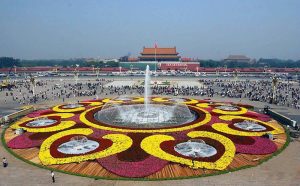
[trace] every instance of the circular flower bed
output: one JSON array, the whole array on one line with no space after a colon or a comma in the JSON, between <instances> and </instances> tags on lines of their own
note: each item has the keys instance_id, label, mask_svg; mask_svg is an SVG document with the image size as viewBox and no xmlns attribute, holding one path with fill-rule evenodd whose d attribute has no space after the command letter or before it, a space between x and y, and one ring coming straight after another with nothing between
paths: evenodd
<instances>
[{"instance_id":1,"label":"circular flower bed","mask_svg":"<svg viewBox=\"0 0 300 186\"><path fill-rule=\"evenodd\" d=\"M132 127L127 125L121 125L105 123L95 119L95 115L108 103L114 103L125 106L144 103L144 99L140 97L116 99L87 100L76 104L58 105L50 109L36 111L27 115L10 126L5 132L4 136L5 145L17 156L41 166L69 173L93 177L111 179L116 178L167 179L200 176L235 170L257 164L270 157L284 146L288 140L284 130L279 124L267 116L250 110L251 106L231 103L224 103L184 98L180 99L161 97L153 97L150 101L154 104L170 105L174 102L187 105L189 110L195 114L195 119L175 126ZM23 129L24 133L18 135L14 134L17 129Z\"/></svg>"}]
</instances>

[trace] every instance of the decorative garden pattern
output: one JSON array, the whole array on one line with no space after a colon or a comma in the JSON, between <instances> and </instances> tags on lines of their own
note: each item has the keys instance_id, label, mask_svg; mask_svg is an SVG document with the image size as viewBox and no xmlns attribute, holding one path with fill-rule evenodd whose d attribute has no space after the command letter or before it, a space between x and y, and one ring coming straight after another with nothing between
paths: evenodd
<instances>
[{"instance_id":1,"label":"decorative garden pattern","mask_svg":"<svg viewBox=\"0 0 300 186\"><path fill-rule=\"evenodd\" d=\"M96 117L107 103L115 103L119 108L128 107L143 103L144 99L140 97L132 97L134 98L89 100L74 104L58 105L46 110L35 111L22 118L13 124L5 131L4 140L8 148L16 155L33 163L50 168L76 174L100 178L115 179L113 178L170 179L180 177L189 177L200 176L234 170L244 167L257 165L261 161L270 157L286 144L287 138L284 128L275 121L265 115L251 111L252 106L230 103L224 103L183 98L178 101L183 104L194 114L187 120L180 118L175 121L175 115L165 116L158 116L169 121L171 125L131 127L123 123L118 126L118 120L114 121L104 118L104 122ZM172 107L173 102L179 102L173 98L159 97L151 97L152 104L158 104ZM21 134L17 135L15 130L24 130ZM144 120L142 124L148 124ZM107 114L117 114L113 112Z\"/></svg>"}]
</instances>

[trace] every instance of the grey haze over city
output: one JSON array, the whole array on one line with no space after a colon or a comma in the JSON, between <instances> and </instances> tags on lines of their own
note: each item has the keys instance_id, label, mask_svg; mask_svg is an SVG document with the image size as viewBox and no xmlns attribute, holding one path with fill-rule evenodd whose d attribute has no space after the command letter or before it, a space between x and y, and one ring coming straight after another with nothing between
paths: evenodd
<instances>
[{"instance_id":1,"label":"grey haze over city","mask_svg":"<svg viewBox=\"0 0 300 186\"><path fill-rule=\"evenodd\" d=\"M48 0L0 0L0 56L7 56L24 59L61 59L87 57L115 58L129 54L137 57L143 46L153 47L156 42L159 47L171 47L176 46L181 56L191 57L203 59L221 59L226 57L230 54L243 54L253 58L263 58L300 59L300 0L247 0L243 1L237 0L205 0L201 1L193 0L188 1L170 0L161 1L121 0L108 1L104 0L93 0L89 1L79 0L52 1Z\"/></svg>"}]
</instances>

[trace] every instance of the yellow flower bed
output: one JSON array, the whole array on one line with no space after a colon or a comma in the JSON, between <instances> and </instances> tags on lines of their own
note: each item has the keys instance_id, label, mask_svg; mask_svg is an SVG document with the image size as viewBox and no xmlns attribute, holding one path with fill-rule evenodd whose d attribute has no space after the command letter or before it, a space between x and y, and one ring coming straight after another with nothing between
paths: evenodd
<instances>
[{"instance_id":1,"label":"yellow flower bed","mask_svg":"<svg viewBox=\"0 0 300 186\"><path fill-rule=\"evenodd\" d=\"M192 107L202 111L205 113L205 118L204 120L197 123L185 126L175 128L159 129L149 129L151 130L143 129L125 129L112 127L108 126L104 126L90 122L86 117L86 114L94 109L100 108L101 106L97 107L95 107L87 110L80 114L80 120L85 124L91 127L103 130L106 130L120 132L125 132L144 133L151 133L156 132L160 133L169 132L174 132L188 130L193 128L198 127L207 123L211 120L211 116L209 112L203 109L198 108L194 106L190 106Z\"/></svg>"},{"instance_id":2,"label":"yellow flower bed","mask_svg":"<svg viewBox=\"0 0 300 186\"><path fill-rule=\"evenodd\" d=\"M125 135L121 134L108 134L102 137L105 139L109 139L113 142L112 146L111 146L104 150L99 152L92 153L92 154L73 156L74 157L59 158L55 158L51 155L50 151L50 147L53 142L59 139L64 136L75 134L84 135L89 135L93 133L93 129L82 128L78 128L80 129L73 129L61 132L58 133L51 136L45 140L42 144L40 148L39 157L41 161L44 165L58 164L62 164L76 162L80 162L88 160L92 160L109 156L126 150L132 145L132 139L129 137Z\"/></svg>"},{"instance_id":3,"label":"yellow flower bed","mask_svg":"<svg viewBox=\"0 0 300 186\"><path fill-rule=\"evenodd\" d=\"M150 136L144 139L141 143L141 147L145 152L161 159L167 160L169 161L187 165L191 168L204 168L209 169L222 170L226 168L232 161L234 157L235 153L235 147L232 141L229 139L219 134L217 134L210 132L199 131L196 131L188 133L188 136L192 138L201 137L205 137L210 138L216 140L220 142L224 145L225 149L225 153L215 162L202 162L198 161L175 156L166 152L161 149L160 144L165 141L175 140L174 137L166 135L156 135Z\"/></svg>"},{"instance_id":4,"label":"yellow flower bed","mask_svg":"<svg viewBox=\"0 0 300 186\"><path fill-rule=\"evenodd\" d=\"M190 99L190 101L185 101L182 103L187 104L197 104L198 102L198 100L194 99Z\"/></svg>"},{"instance_id":5,"label":"yellow flower bed","mask_svg":"<svg viewBox=\"0 0 300 186\"><path fill-rule=\"evenodd\" d=\"M159 97L155 97L157 98L153 98L152 101L163 103L164 102L169 102L169 99L167 98Z\"/></svg>"},{"instance_id":6,"label":"yellow flower bed","mask_svg":"<svg viewBox=\"0 0 300 186\"><path fill-rule=\"evenodd\" d=\"M86 103L90 105L88 106L98 106L103 105L103 103L99 101L100 102L96 101L98 102L94 101L96 102L88 101L84 101L86 102L81 102L78 104L82 103Z\"/></svg>"},{"instance_id":7,"label":"yellow flower bed","mask_svg":"<svg viewBox=\"0 0 300 186\"><path fill-rule=\"evenodd\" d=\"M132 102L144 102L144 98L142 97L137 97L133 99Z\"/></svg>"},{"instance_id":8,"label":"yellow flower bed","mask_svg":"<svg viewBox=\"0 0 300 186\"><path fill-rule=\"evenodd\" d=\"M208 103L200 103L196 105L197 107L204 108L209 108L210 106L210 104Z\"/></svg>"},{"instance_id":9,"label":"yellow flower bed","mask_svg":"<svg viewBox=\"0 0 300 186\"><path fill-rule=\"evenodd\" d=\"M261 121L256 119L241 116L237 116L225 115L224 116L220 116L219 118L226 121L231 121L234 119L241 119L253 121L258 123L262 123L262 124L273 128L275 130L270 131L258 132L253 132L249 131L249 132L244 131L236 130L233 129L228 126L230 124L222 123L216 123L212 125L213 128L218 131L234 135L243 136L261 136L269 132L272 134L279 134L284 133L284 129L278 125L277 124L275 125L271 123Z\"/></svg>"}]
</instances>

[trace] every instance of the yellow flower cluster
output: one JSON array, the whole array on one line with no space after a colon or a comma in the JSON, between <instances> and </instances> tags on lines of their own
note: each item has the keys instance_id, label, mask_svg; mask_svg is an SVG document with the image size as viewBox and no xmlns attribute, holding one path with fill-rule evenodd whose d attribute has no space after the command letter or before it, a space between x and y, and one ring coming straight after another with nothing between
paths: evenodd
<instances>
[{"instance_id":1,"label":"yellow flower cluster","mask_svg":"<svg viewBox=\"0 0 300 186\"><path fill-rule=\"evenodd\" d=\"M163 103L161 102L169 102L169 99L167 98L160 97L156 97L151 100L157 102Z\"/></svg>"},{"instance_id":2,"label":"yellow flower cluster","mask_svg":"<svg viewBox=\"0 0 300 186\"><path fill-rule=\"evenodd\" d=\"M198 102L198 100L194 99L190 99L190 101L185 101L182 103L187 104L197 104Z\"/></svg>"},{"instance_id":3,"label":"yellow flower cluster","mask_svg":"<svg viewBox=\"0 0 300 186\"><path fill-rule=\"evenodd\" d=\"M91 127L103 130L106 130L120 132L125 132L144 133L151 133L156 132L160 133L169 132L174 132L188 130L193 128L198 127L207 123L211 120L211 114L207 111L203 109L195 107L196 106L190 106L203 112L204 112L205 116L204 120L201 121L194 124L189 125L181 127L174 128L160 129L153 129L149 130L145 129L126 129L118 128L96 124L90 121L86 118L86 114L92 110L100 108L101 106L98 107L95 107L87 110L80 114L80 120L87 125Z\"/></svg>"},{"instance_id":4,"label":"yellow flower cluster","mask_svg":"<svg viewBox=\"0 0 300 186\"><path fill-rule=\"evenodd\" d=\"M26 122L34 121L36 119L52 116L59 116L62 118L69 118L75 115L71 113L57 113L55 114L50 114L32 118L25 117L19 120L12 125L10 127L13 129L23 128L25 130L29 132L50 132L63 130L71 127L75 125L77 123L73 121L61 121L60 124L53 126L38 128L29 127L21 126L20 125Z\"/></svg>"},{"instance_id":5,"label":"yellow flower cluster","mask_svg":"<svg viewBox=\"0 0 300 186\"><path fill-rule=\"evenodd\" d=\"M98 106L103 105L103 103L99 101L94 101L96 102L90 101L85 101L83 102L79 102L82 103L86 103L90 105L88 106Z\"/></svg>"},{"instance_id":6,"label":"yellow flower cluster","mask_svg":"<svg viewBox=\"0 0 300 186\"><path fill-rule=\"evenodd\" d=\"M169 161L187 165L192 168L204 168L209 169L222 170L226 168L232 161L234 157L235 153L235 146L231 140L219 134L214 133L210 132L199 131L196 131L188 133L188 136L192 138L201 137L205 137L217 140L223 144L225 148L225 153L215 162L207 162L193 161L193 160L175 156L166 152L161 149L160 144L165 141L175 140L174 137L166 135L153 135L146 138L141 142L141 147L145 152L161 159L167 160Z\"/></svg>"},{"instance_id":7,"label":"yellow flower cluster","mask_svg":"<svg viewBox=\"0 0 300 186\"><path fill-rule=\"evenodd\" d=\"M210 106L210 104L208 103L200 103L195 105L198 107L203 108L209 108Z\"/></svg>"},{"instance_id":8,"label":"yellow flower cluster","mask_svg":"<svg viewBox=\"0 0 300 186\"><path fill-rule=\"evenodd\" d=\"M45 140L42 144L40 148L39 157L41 161L44 165L58 164L62 164L76 162L80 162L88 160L92 160L109 156L126 150L132 145L132 139L129 137L125 135L121 134L108 134L102 137L105 139L109 139L113 142L112 146L108 147L109 148L102 150L104 151L96 152L91 154L74 156L73 157L59 158L55 158L51 155L50 150L50 148L53 142L59 139L64 136L75 134L82 135L88 135L92 134L93 130L92 129L82 128L78 128L60 132L51 136Z\"/></svg>"},{"instance_id":9,"label":"yellow flower cluster","mask_svg":"<svg viewBox=\"0 0 300 186\"><path fill-rule=\"evenodd\" d=\"M227 123L216 123L212 125L212 126L215 130L229 134L241 136L261 136L267 132L265 131L261 132L256 132L248 131L250 132L244 131L236 130L229 127ZM226 121L231 121L234 119L241 119L253 121L258 123L262 123L262 124L273 128L275 130L270 131L266 131L273 134L279 134L284 133L284 129L279 126L275 125L274 125L271 123L265 122L251 118L240 116L222 115L224 116L220 116L219 118Z\"/></svg>"}]
</instances>

